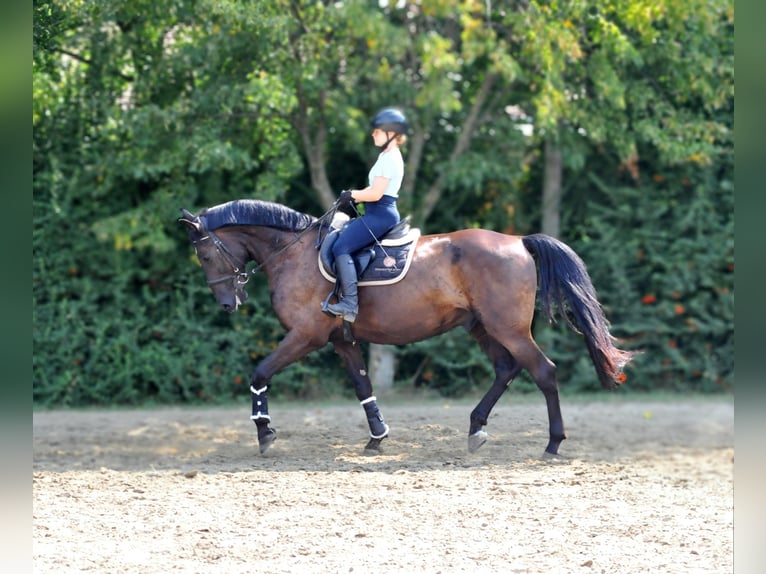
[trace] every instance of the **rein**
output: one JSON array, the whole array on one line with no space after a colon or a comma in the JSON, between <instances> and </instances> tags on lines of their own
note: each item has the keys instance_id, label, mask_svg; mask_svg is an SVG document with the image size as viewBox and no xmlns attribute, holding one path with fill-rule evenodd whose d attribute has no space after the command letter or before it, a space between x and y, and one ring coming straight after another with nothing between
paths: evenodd
<instances>
[{"instance_id":1,"label":"rein","mask_svg":"<svg viewBox=\"0 0 766 574\"><path fill-rule=\"evenodd\" d=\"M232 253L220 239L212 230L207 230L207 235L194 242L195 244L208 239L211 239L218 252L222 254L225 259L232 269L232 274L206 281L208 285L213 285L225 282L231 280L236 280L237 289L248 283L249 279L259 271L270 261L300 241L305 234L316 227L321 227L327 220L331 220L337 210L337 205L334 204L331 208L297 235L293 240L280 249L272 253L262 262L249 271L240 270Z\"/></svg>"},{"instance_id":2,"label":"rein","mask_svg":"<svg viewBox=\"0 0 766 574\"><path fill-rule=\"evenodd\" d=\"M388 253L384 247L381 242L372 231L367 223L363 217L359 217L367 229L371 236L374 242L384 255L385 255L386 259L391 259ZM361 215L354 204L352 204L352 209L358 214L356 215Z\"/></svg>"}]
</instances>

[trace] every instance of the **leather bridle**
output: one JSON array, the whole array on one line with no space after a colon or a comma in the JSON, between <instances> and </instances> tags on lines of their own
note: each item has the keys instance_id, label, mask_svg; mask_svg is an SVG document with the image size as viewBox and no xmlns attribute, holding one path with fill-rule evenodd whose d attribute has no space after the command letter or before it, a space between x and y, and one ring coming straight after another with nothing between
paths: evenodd
<instances>
[{"instance_id":1,"label":"leather bridle","mask_svg":"<svg viewBox=\"0 0 766 574\"><path fill-rule=\"evenodd\" d=\"M209 229L197 218L205 234L191 244L195 246L203 241L210 239L218 252L225 260L232 269L231 274L206 281L209 286L230 281L234 282L236 290L246 293L242 287L249 282L250 277L262 269L269 261L300 241L304 234L313 229L324 224L332 219L337 209L337 202L328 211L312 223L295 237L295 239L277 251L271 254L262 262L248 272L240 268L234 256L219 237Z\"/></svg>"},{"instance_id":2,"label":"leather bridle","mask_svg":"<svg viewBox=\"0 0 766 574\"><path fill-rule=\"evenodd\" d=\"M234 281L235 287L239 290L248 282L251 274L245 271L240 269L233 254L213 231L205 230L207 234L197 240L192 242L195 246L203 241L210 239L218 252L232 269L232 273L215 279L207 280L207 284L210 286L222 283L228 281Z\"/></svg>"}]
</instances>

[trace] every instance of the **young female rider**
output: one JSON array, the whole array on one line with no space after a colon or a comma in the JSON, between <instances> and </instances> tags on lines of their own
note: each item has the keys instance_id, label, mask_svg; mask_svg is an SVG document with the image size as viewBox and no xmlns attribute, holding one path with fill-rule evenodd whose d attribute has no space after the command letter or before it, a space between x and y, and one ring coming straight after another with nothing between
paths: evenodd
<instances>
[{"instance_id":1,"label":"young female rider","mask_svg":"<svg viewBox=\"0 0 766 574\"><path fill-rule=\"evenodd\" d=\"M365 189L343 191L339 196L338 207L349 206L355 202L365 202L365 214L354 219L344 228L332 249L335 260L336 271L341 287L342 297L338 303L328 305L325 310L352 323L358 313L357 276L352 253L374 242L397 224L400 219L396 203L404 172L404 163L399 147L406 139L408 124L405 116L399 109L385 108L376 114L371 123L373 142L382 150L368 175L369 184Z\"/></svg>"}]
</instances>

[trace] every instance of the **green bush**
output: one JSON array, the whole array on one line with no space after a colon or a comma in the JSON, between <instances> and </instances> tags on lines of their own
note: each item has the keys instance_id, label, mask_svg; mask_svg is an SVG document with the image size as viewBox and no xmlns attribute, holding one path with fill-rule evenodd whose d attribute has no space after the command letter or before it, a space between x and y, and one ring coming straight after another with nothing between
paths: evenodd
<instances>
[{"instance_id":1,"label":"green bush","mask_svg":"<svg viewBox=\"0 0 766 574\"><path fill-rule=\"evenodd\" d=\"M554 119L560 128L565 192L562 202L562 238L585 259L614 331L627 348L645 351L627 370L627 390L726 391L733 387L733 10L722 4L689 20L683 10L638 27L621 9L608 16L619 42L605 42L601 27L592 30L590 12L574 11L572 39L543 53L547 71L541 76L540 51L524 49L514 11L492 12L490 36L477 35L477 17L470 5L399 21L402 10L367 11L364 3L339 3L336 11L301 7L317 18L311 25L259 3L142 3L108 2L36 3L33 42L33 399L38 406L248 401L250 372L284 336L262 277L251 281L249 303L235 315L225 315L212 299L185 236L175 221L181 206L194 210L243 196L277 201L317 214L324 178L334 186L364 181L371 153L364 115L394 97L407 109L414 130L404 154L421 160L417 172L408 174L399 209L416 215L433 189L443 194L424 225L426 233L478 226L521 235L539 231L545 142L555 141ZM458 330L399 349L398 385L421 385L451 397L487 389L493 377L491 366L469 334ZM348 378L329 344L274 377L271 395L308 398L354 394ZM587 391L600 389L581 338L561 324L549 326L538 320L533 329L540 346L557 364L562 390ZM380 69L368 64L384 53L364 40L371 29L401 35L398 52L387 50ZM562 20L554 12L533 18L540 39L557 36ZM349 21L364 23L351 34L323 33ZM514 392L535 391L535 384L525 374L511 387ZM682 44L651 40L669 31L689 41ZM485 81L495 79L494 89L479 110ZM533 136L523 136L518 122L534 124ZM598 47L574 57L578 45ZM302 61L289 51L299 45Z\"/></svg>"},{"instance_id":2,"label":"green bush","mask_svg":"<svg viewBox=\"0 0 766 574\"><path fill-rule=\"evenodd\" d=\"M151 248L117 249L114 243L100 240L89 228L73 218L55 217L44 204L37 206L40 221L49 223L38 227L34 235L33 401L40 406L69 406L162 403L215 403L249 399L249 380L256 363L274 349L284 333L270 305L268 286L262 277L254 278L249 286L250 300L233 316L223 312L210 293L184 233L169 212L170 230L177 235L173 251L157 252ZM299 362L274 377L271 393L273 397L316 397L352 393L338 357L329 346Z\"/></svg>"},{"instance_id":3,"label":"green bush","mask_svg":"<svg viewBox=\"0 0 766 574\"><path fill-rule=\"evenodd\" d=\"M234 316L223 313L210 295L183 232L175 226L175 213L167 212L165 234L172 239L158 251L150 240L146 246L126 248L114 239L101 239L91 217L74 207L59 214L43 196L35 205L33 298L34 312L33 398L36 405L56 406L162 403L202 403L247 400L251 371L277 344L284 333L271 308L265 279L257 276L248 287L251 300ZM644 351L628 368L626 390L727 391L733 389L733 194L730 180L702 171L695 182L683 173L664 176L652 186L607 186L593 173L585 201L572 192L565 206L567 236L563 237L585 260L615 334L623 347ZM475 342L464 330L458 329L438 337L398 348L398 386L415 384L451 397L488 389L493 377L492 367ZM329 344L273 377L272 396L311 398L354 395L351 383ZM600 390L582 338L561 323L549 325L537 317L533 331L538 344L557 365L562 391L590 392ZM521 375L511 388L512 392L530 392L537 388L527 375Z\"/></svg>"},{"instance_id":4,"label":"green bush","mask_svg":"<svg viewBox=\"0 0 766 574\"><path fill-rule=\"evenodd\" d=\"M622 339L627 347L643 351L628 372L628 388L640 390L690 390L707 392L732 390L734 382L734 284L733 184L728 176L701 171L696 181L685 173L654 175L655 185L647 188L624 187L606 188L594 177L594 190L586 204L589 214L575 232L573 244L586 261L608 315L613 323L615 335Z\"/></svg>"},{"instance_id":5,"label":"green bush","mask_svg":"<svg viewBox=\"0 0 766 574\"><path fill-rule=\"evenodd\" d=\"M734 383L733 344L734 299L733 188L730 169L708 169L675 168L662 175L656 173L646 185L608 185L592 171L564 197L564 240L584 259L620 347L642 352L626 369L626 391L682 391L711 392L732 391ZM494 376L488 360L468 333L459 330L400 349L399 379L406 385L414 377L415 384L452 396L488 389ZM557 365L557 375L563 392L598 392L601 388L581 336L571 331L563 320L551 326L538 315L532 327L537 344ZM537 388L524 372L510 388L512 392L531 392Z\"/></svg>"}]
</instances>

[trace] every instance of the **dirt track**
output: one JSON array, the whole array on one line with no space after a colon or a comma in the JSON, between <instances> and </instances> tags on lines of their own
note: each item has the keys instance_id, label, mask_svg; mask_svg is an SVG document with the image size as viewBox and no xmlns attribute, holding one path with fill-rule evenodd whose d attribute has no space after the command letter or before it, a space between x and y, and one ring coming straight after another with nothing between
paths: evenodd
<instances>
[{"instance_id":1,"label":"dirt track","mask_svg":"<svg viewBox=\"0 0 766 574\"><path fill-rule=\"evenodd\" d=\"M338 406L272 403L271 411L280 437L265 457L258 454L254 428L248 419L248 404L237 408L34 412L33 563L35 572L136 572L405 573L503 572L508 573L609 572L732 573L733 405L731 398L647 402L617 398L595 402L564 399L562 408L570 439L562 444L560 460L541 458L548 437L544 402L541 396L535 400L506 397L495 410L488 426L489 442L473 455L465 449L470 403L441 401L410 404L379 402L392 431L381 456L362 456L367 433L362 408L352 402Z\"/></svg>"}]
</instances>

